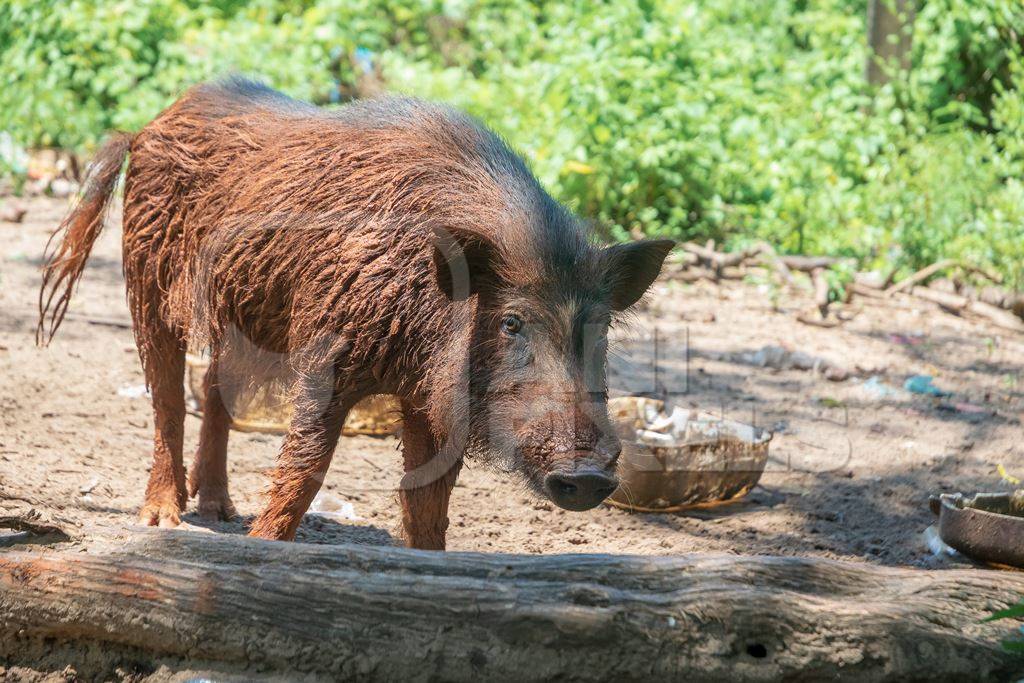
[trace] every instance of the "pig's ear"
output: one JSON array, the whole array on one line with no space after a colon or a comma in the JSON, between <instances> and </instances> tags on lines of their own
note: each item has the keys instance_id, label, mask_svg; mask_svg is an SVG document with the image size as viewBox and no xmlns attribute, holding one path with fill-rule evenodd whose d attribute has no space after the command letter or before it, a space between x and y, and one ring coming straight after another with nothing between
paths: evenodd
<instances>
[{"instance_id":1,"label":"pig's ear","mask_svg":"<svg viewBox=\"0 0 1024 683\"><path fill-rule=\"evenodd\" d=\"M610 294L611 308L616 311L622 311L636 303L643 295L659 274L664 260L676 243L671 240L643 240L610 246L604 250L605 272L606 284Z\"/></svg>"},{"instance_id":2,"label":"pig's ear","mask_svg":"<svg viewBox=\"0 0 1024 683\"><path fill-rule=\"evenodd\" d=\"M450 300L461 300L477 293L495 279L494 270L497 251L495 245L487 237L471 231L449 228L433 228L432 257L436 280L440 289Z\"/></svg>"}]
</instances>

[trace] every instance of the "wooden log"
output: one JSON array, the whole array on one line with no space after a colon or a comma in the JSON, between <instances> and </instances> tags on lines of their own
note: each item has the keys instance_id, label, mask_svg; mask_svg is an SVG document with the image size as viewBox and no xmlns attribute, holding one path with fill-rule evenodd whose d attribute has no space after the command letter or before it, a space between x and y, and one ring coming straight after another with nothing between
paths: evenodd
<instances>
[{"instance_id":1,"label":"wooden log","mask_svg":"<svg viewBox=\"0 0 1024 683\"><path fill-rule=\"evenodd\" d=\"M701 261L718 269L724 268L730 266L737 266L752 255L751 250L744 250L728 253L715 251L711 248L690 242L686 242L681 245L682 249L688 253L695 254Z\"/></svg>"},{"instance_id":2,"label":"wooden log","mask_svg":"<svg viewBox=\"0 0 1024 683\"><path fill-rule=\"evenodd\" d=\"M1003 680L1024 674L1024 660L1001 650L999 640L1012 634L1013 623L980 623L980 619L1024 596L1024 574L970 569L930 571L816 559L695 554L678 557L586 555L527 556L429 552L383 547L288 544L233 536L142 529L125 543L91 544L87 551L0 552L0 661L14 663L36 656L72 665L81 677L104 678L142 667L211 672L219 676L396 680L717 680L758 681L788 679L904 680L908 678Z\"/></svg>"},{"instance_id":3,"label":"wooden log","mask_svg":"<svg viewBox=\"0 0 1024 683\"><path fill-rule=\"evenodd\" d=\"M979 276L998 284L1002 283L1002 278L999 274L990 272L983 268L974 265L962 263L954 259L943 259L924 268L888 288L885 292L890 295L907 290L923 282L936 273L952 268L956 268ZM977 297L971 296L972 299Z\"/></svg>"},{"instance_id":4,"label":"wooden log","mask_svg":"<svg viewBox=\"0 0 1024 683\"><path fill-rule=\"evenodd\" d=\"M856 282L851 282L848 286L848 290L853 294L870 298L883 299L887 297L882 290L878 289Z\"/></svg>"},{"instance_id":5,"label":"wooden log","mask_svg":"<svg viewBox=\"0 0 1024 683\"><path fill-rule=\"evenodd\" d=\"M825 256L810 256L784 255L777 257L790 269L808 273L812 273L815 269L829 268L844 260L837 257Z\"/></svg>"},{"instance_id":6,"label":"wooden log","mask_svg":"<svg viewBox=\"0 0 1024 683\"><path fill-rule=\"evenodd\" d=\"M983 318L999 327L1017 332L1024 332L1024 321L1011 312L981 301L972 300L962 295L919 286L912 289L912 295L933 302L949 312L959 315L967 313Z\"/></svg>"},{"instance_id":7,"label":"wooden log","mask_svg":"<svg viewBox=\"0 0 1024 683\"><path fill-rule=\"evenodd\" d=\"M880 272L876 271L859 271L854 274L853 282L860 287L877 291L883 290L888 286L891 276L887 277Z\"/></svg>"},{"instance_id":8,"label":"wooden log","mask_svg":"<svg viewBox=\"0 0 1024 683\"><path fill-rule=\"evenodd\" d=\"M874 86L884 85L891 80L894 71L907 72L911 67L912 27L916 11L916 3L905 0L869 0L867 14L869 54L865 69L866 81Z\"/></svg>"},{"instance_id":9,"label":"wooden log","mask_svg":"<svg viewBox=\"0 0 1024 683\"><path fill-rule=\"evenodd\" d=\"M938 305L946 311L956 314L962 314L966 309L969 303L968 299L958 294L922 286L912 287L911 293L917 297L929 301Z\"/></svg>"},{"instance_id":10,"label":"wooden log","mask_svg":"<svg viewBox=\"0 0 1024 683\"><path fill-rule=\"evenodd\" d=\"M968 309L971 313L985 318L1002 328L1018 332L1024 332L1024 321L1013 313L996 306L980 301L973 300L968 305Z\"/></svg>"},{"instance_id":11,"label":"wooden log","mask_svg":"<svg viewBox=\"0 0 1024 683\"><path fill-rule=\"evenodd\" d=\"M827 328L837 327L844 321L837 316L830 315L830 308L829 287L826 275L826 269L819 267L810 272L815 295L815 307L799 312L796 318L799 322L810 325Z\"/></svg>"},{"instance_id":12,"label":"wooden log","mask_svg":"<svg viewBox=\"0 0 1024 683\"><path fill-rule=\"evenodd\" d=\"M815 293L815 303L822 319L827 318L829 310L829 287L824 268L817 268L812 271L811 275Z\"/></svg>"},{"instance_id":13,"label":"wooden log","mask_svg":"<svg viewBox=\"0 0 1024 683\"><path fill-rule=\"evenodd\" d=\"M781 281L785 284L792 285L793 281L792 275L789 268L779 257L775 249L767 242L762 241L755 246L756 251L764 257L763 260L767 261L766 265L772 267Z\"/></svg>"},{"instance_id":14,"label":"wooden log","mask_svg":"<svg viewBox=\"0 0 1024 683\"><path fill-rule=\"evenodd\" d=\"M748 274L747 268L743 266L731 266L729 267L725 267L721 269L720 278L726 280L743 280Z\"/></svg>"}]
</instances>

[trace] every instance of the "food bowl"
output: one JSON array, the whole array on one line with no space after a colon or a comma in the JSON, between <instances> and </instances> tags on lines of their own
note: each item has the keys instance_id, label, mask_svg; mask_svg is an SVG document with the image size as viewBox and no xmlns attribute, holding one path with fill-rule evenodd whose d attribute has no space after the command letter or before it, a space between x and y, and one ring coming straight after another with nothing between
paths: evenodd
<instances>
[{"instance_id":1,"label":"food bowl","mask_svg":"<svg viewBox=\"0 0 1024 683\"><path fill-rule=\"evenodd\" d=\"M237 431L282 434L287 432L292 413L292 407L285 394L286 386L281 382L273 383L247 388L231 398L228 410L232 417L232 428ZM397 398L391 395L380 394L366 397L349 411L343 429L344 435L387 435L397 433L401 424L400 409ZM205 403L203 381L209 362L204 357L187 354L187 386L196 404L196 412L201 414Z\"/></svg>"},{"instance_id":2,"label":"food bowl","mask_svg":"<svg viewBox=\"0 0 1024 683\"><path fill-rule=\"evenodd\" d=\"M738 500L757 484L766 466L771 433L760 428L723 418L706 412L676 407L671 413L667 412L663 401L639 397L620 397L609 400L609 412L623 445L618 468L620 487L605 501L610 505L638 512L673 512L690 508L708 507Z\"/></svg>"},{"instance_id":3,"label":"food bowl","mask_svg":"<svg viewBox=\"0 0 1024 683\"><path fill-rule=\"evenodd\" d=\"M1024 568L1024 490L1013 493L979 493L969 497L959 493L934 496L930 499L931 510L938 518L939 536L945 544L976 560L1002 566Z\"/></svg>"}]
</instances>

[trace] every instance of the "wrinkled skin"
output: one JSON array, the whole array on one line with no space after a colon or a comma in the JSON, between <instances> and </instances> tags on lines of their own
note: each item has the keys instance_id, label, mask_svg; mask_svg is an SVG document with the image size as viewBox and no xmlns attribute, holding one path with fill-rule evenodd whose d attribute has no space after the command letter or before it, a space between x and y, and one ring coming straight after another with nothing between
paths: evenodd
<instances>
[{"instance_id":1,"label":"wrinkled skin","mask_svg":"<svg viewBox=\"0 0 1024 683\"><path fill-rule=\"evenodd\" d=\"M125 181L124 268L136 339L155 407L153 464L141 517L144 523L175 526L191 494L206 517L230 517L226 457L232 396L250 384L285 377L290 386L295 415L280 452L267 504L250 531L258 537L291 540L329 467L346 413L361 397L388 392L401 398L405 471L400 492L406 538L413 547L443 549L449 497L464 456L477 457L512 466L535 491L567 509L590 509L612 491L619 445L607 422L605 368L607 330L614 317L637 302L656 276L672 242L644 241L604 248L592 244L582 223L547 195L526 167L494 134L457 111L409 99L374 99L328 113L247 81L237 79L195 88L138 133L118 136L99 153L82 200L62 224L44 273L39 337L45 342L59 324L100 227L124 158L130 157ZM187 347L209 347L212 361L205 385L209 398L192 471L186 476L182 455L184 354Z\"/></svg>"}]
</instances>

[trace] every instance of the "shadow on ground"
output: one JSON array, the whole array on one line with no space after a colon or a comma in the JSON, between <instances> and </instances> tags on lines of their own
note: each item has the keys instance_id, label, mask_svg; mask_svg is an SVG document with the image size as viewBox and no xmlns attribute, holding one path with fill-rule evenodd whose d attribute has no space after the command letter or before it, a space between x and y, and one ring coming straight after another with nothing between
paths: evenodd
<instances>
[{"instance_id":1,"label":"shadow on ground","mask_svg":"<svg viewBox=\"0 0 1024 683\"><path fill-rule=\"evenodd\" d=\"M296 535L295 541L315 544L328 545L347 544L351 543L369 545L402 545L401 541L395 538L387 531L379 527L370 525L346 524L326 516L315 514L307 514L303 518ZM195 513L189 513L182 517L182 521L191 525L208 529L217 533L237 535L246 535L256 516L250 515L240 516L230 521L211 522L204 520Z\"/></svg>"}]
</instances>

